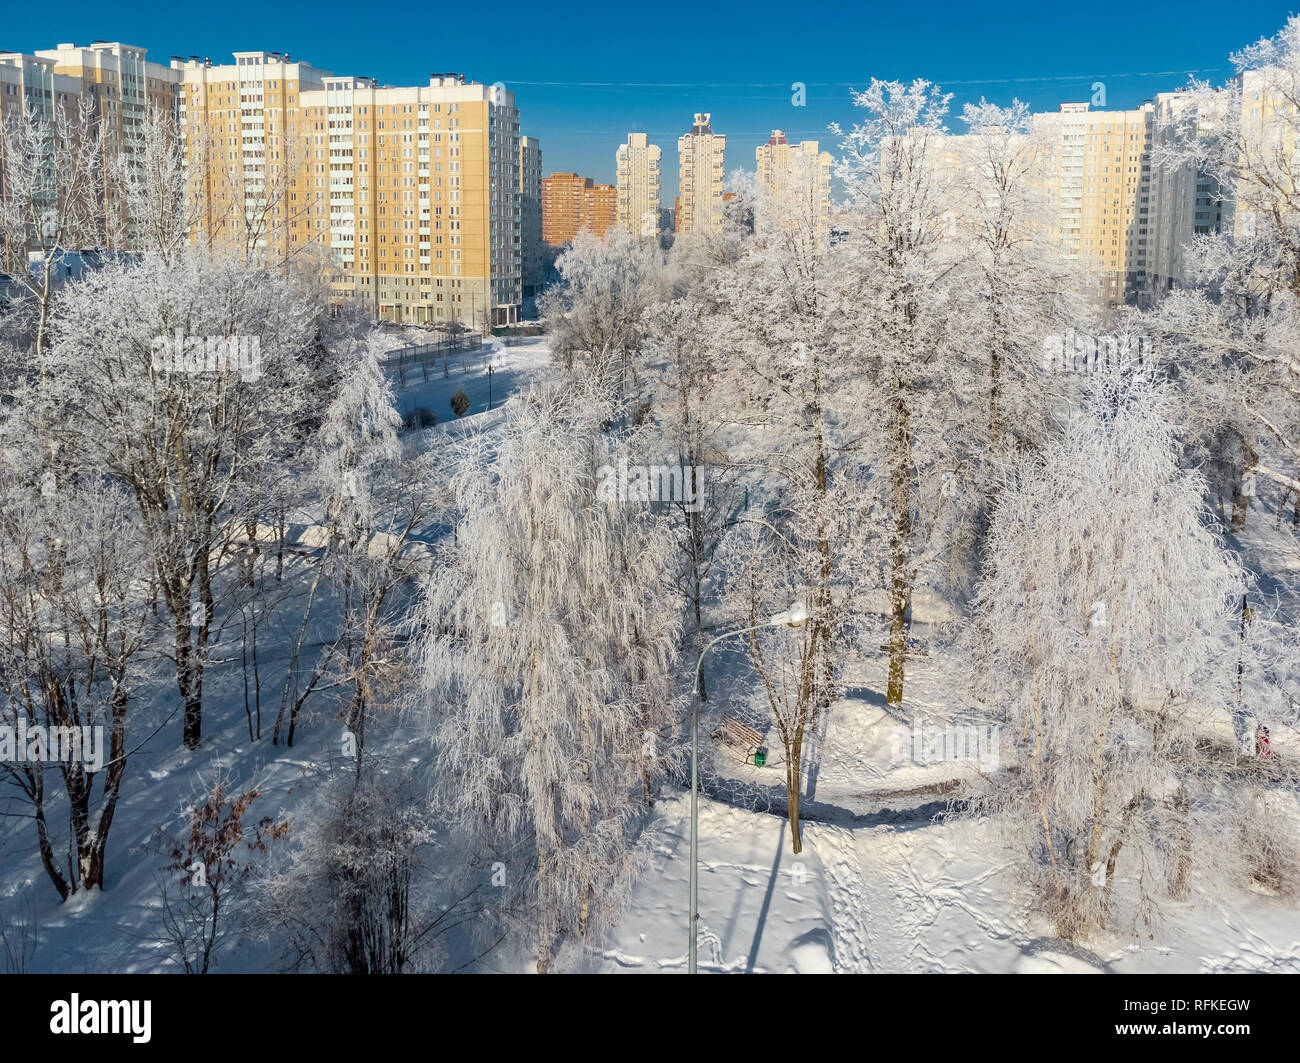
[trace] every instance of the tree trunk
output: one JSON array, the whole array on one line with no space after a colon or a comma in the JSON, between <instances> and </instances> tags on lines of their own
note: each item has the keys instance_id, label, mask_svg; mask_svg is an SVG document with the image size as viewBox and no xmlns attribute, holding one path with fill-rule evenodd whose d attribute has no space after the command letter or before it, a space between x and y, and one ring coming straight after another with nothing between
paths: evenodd
<instances>
[{"instance_id":1,"label":"tree trunk","mask_svg":"<svg viewBox=\"0 0 1300 1063\"><path fill-rule=\"evenodd\" d=\"M538 974L545 974L549 972L550 961L551 939L547 921L546 902L546 890L547 876L545 851L539 838L537 846L538 864L538 947L536 970Z\"/></svg>"},{"instance_id":2,"label":"tree trunk","mask_svg":"<svg viewBox=\"0 0 1300 1063\"><path fill-rule=\"evenodd\" d=\"M802 854L802 843L800 827L799 808L801 785L801 742L797 740L787 748L787 773L788 817L791 830L792 850L795 855Z\"/></svg>"},{"instance_id":3,"label":"tree trunk","mask_svg":"<svg viewBox=\"0 0 1300 1063\"><path fill-rule=\"evenodd\" d=\"M996 457L1001 448L1003 429L1002 400L1003 353L1002 324L995 297L992 318L992 331L990 368L989 454Z\"/></svg>"},{"instance_id":4,"label":"tree trunk","mask_svg":"<svg viewBox=\"0 0 1300 1063\"><path fill-rule=\"evenodd\" d=\"M185 748L193 750L198 748L201 739L202 705L201 687L202 674L197 662L191 640L189 616L178 611L175 620L175 635L178 687L184 706L183 741Z\"/></svg>"},{"instance_id":5,"label":"tree trunk","mask_svg":"<svg viewBox=\"0 0 1300 1063\"><path fill-rule=\"evenodd\" d=\"M895 389L890 459L891 468L890 505L892 511L890 596L892 616L889 649L890 656L887 695L887 704L901 706L903 696L906 644L906 614L911 597L910 546L912 526L910 413L902 386L896 384Z\"/></svg>"}]
</instances>

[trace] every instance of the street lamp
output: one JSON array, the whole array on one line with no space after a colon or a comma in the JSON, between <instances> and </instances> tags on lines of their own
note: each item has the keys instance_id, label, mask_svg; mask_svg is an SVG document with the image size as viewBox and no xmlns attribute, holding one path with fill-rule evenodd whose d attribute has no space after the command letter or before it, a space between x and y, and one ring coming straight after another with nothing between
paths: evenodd
<instances>
[{"instance_id":1,"label":"street lamp","mask_svg":"<svg viewBox=\"0 0 1300 1063\"><path fill-rule=\"evenodd\" d=\"M700 683L704 657L713 646L724 639L758 630L764 627L786 625L793 627L801 626L808 620L808 613L803 601L795 601L787 610L774 614L762 623L727 632L712 639L703 649L697 662L692 693L691 816L689 885L690 896L688 962L688 973L697 974L698 938L698 716Z\"/></svg>"}]
</instances>

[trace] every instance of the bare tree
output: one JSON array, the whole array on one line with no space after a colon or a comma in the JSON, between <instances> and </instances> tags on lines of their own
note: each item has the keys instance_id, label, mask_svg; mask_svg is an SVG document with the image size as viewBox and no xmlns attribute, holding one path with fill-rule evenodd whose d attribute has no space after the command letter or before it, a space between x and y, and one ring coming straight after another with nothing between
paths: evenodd
<instances>
[{"instance_id":1,"label":"bare tree","mask_svg":"<svg viewBox=\"0 0 1300 1063\"><path fill-rule=\"evenodd\" d=\"M104 246L106 238L104 195L104 135L90 95L81 95L74 105L64 100L52 104L48 111L30 106L0 122L0 265L36 301L36 351L39 356L46 346L50 315L65 253Z\"/></svg>"}]
</instances>

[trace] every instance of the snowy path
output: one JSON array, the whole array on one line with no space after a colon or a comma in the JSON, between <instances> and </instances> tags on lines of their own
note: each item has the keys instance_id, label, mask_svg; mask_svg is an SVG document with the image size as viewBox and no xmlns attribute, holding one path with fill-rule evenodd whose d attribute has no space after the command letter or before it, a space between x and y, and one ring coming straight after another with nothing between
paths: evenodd
<instances>
[{"instance_id":1,"label":"snowy path","mask_svg":"<svg viewBox=\"0 0 1300 1063\"><path fill-rule=\"evenodd\" d=\"M804 835L817 850L827 876L827 891L831 902L834 946L833 960L836 973L866 973L875 970L871 960L871 930L872 914L860 856L853 833L838 826L816 824L805 828Z\"/></svg>"},{"instance_id":2,"label":"snowy path","mask_svg":"<svg viewBox=\"0 0 1300 1063\"><path fill-rule=\"evenodd\" d=\"M805 833L827 871L834 932L836 970L844 972L948 972L1011 969L1025 961L1024 932L1017 928L1000 884L1000 869L977 860L955 860L942 828L931 831L901 831L885 827L853 831L832 825L812 824Z\"/></svg>"},{"instance_id":3,"label":"snowy path","mask_svg":"<svg viewBox=\"0 0 1300 1063\"><path fill-rule=\"evenodd\" d=\"M925 800L932 794L925 793L908 796L893 794L868 803L878 806L868 811L802 798L800 802L800 823L827 823L855 829L864 829L882 826L905 830L923 828L941 820L948 809L948 800ZM787 818L787 797L784 785L769 787L758 787L751 784L738 784L733 780L704 777L700 784L700 792L715 800L741 810ZM862 795L865 807L870 795Z\"/></svg>"}]
</instances>

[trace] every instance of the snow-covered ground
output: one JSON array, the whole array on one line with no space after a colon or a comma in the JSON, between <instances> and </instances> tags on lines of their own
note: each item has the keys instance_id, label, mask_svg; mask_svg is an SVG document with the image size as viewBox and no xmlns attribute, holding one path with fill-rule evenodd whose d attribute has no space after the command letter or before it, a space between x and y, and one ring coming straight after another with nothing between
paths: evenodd
<instances>
[{"instance_id":1,"label":"snow-covered ground","mask_svg":"<svg viewBox=\"0 0 1300 1063\"><path fill-rule=\"evenodd\" d=\"M792 856L788 828L782 816L742 810L704 797L700 811L700 970L727 972L819 972L1159 973L1276 972L1300 973L1300 911L1290 904L1262 894L1214 895L1199 893L1170 909L1168 919L1152 936L1112 933L1078 946L1063 942L1018 902L994 823L983 821L932 822L925 817L866 827L816 822L803 824L804 853ZM686 963L689 853L689 795L664 801L657 812L660 841L654 872L641 879L617 930L596 954L561 956L560 963L587 972L669 972L682 970Z\"/></svg>"},{"instance_id":2,"label":"snow-covered ground","mask_svg":"<svg viewBox=\"0 0 1300 1063\"><path fill-rule=\"evenodd\" d=\"M112 827L106 863L106 889L78 893L62 904L40 865L31 818L0 818L0 924L15 942L35 936L37 948L27 969L34 972L98 973L172 971L179 969L162 941L157 874L165 862L154 840L158 825L176 826L178 815L220 771L244 788L256 785L262 794L250 808L253 816L309 816L326 783L350 770L341 753L338 694L324 691L307 702L293 747L271 744L270 737L301 613L291 601L285 609L272 611L259 637L258 657L262 688L262 739L250 742L241 668L222 666L239 655L239 633L229 628L206 674L203 745L193 752L182 748L174 680L160 683L161 699L144 713L144 723L126 738L133 748ZM494 423L507 396L547 371L550 351L542 338L507 348L490 342L488 350L468 356L463 368L454 357L448 375L434 374L417 386L408 371L407 387L395 390L399 409L422 405L438 411L439 424L418 434L428 448L444 447L460 433ZM370 736L377 755L414 764L428 758L428 737L379 711ZM274 970L282 958L268 953L266 943L252 938L230 941L221 951L217 969L226 972ZM327 603L316 606L306 652L315 652L338 619ZM309 559L291 554L286 557L285 587L304 588L309 580ZM299 515L290 538L306 549L318 545L309 514ZM470 411L458 420L450 410L450 397L462 386L473 402ZM493 364L494 411L487 413L487 364ZM440 528L420 528L417 538L434 539ZM53 827L61 838L67 823L55 821ZM5 952L0 947L0 973L5 969Z\"/></svg>"},{"instance_id":3,"label":"snow-covered ground","mask_svg":"<svg viewBox=\"0 0 1300 1063\"><path fill-rule=\"evenodd\" d=\"M493 410L499 409L505 398L549 364L549 347L544 337L531 337L509 346L499 339L489 339L481 350L452 352L423 368L412 363L401 370L396 359L390 359L385 366L395 389L398 411L405 417L419 408L432 412L440 425L458 420L450 405L451 397L462 388L471 402L466 418L489 411L489 401Z\"/></svg>"}]
</instances>

